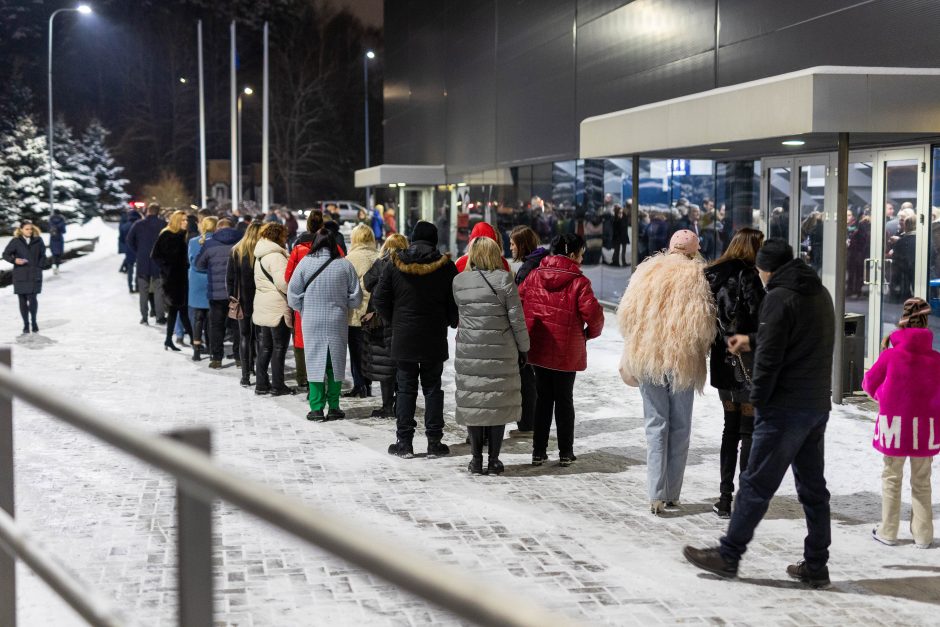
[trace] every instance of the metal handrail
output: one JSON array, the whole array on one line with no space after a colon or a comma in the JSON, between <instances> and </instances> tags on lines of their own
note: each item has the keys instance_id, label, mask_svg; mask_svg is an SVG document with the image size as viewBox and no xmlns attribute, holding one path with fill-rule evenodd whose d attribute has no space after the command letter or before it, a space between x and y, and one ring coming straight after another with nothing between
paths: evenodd
<instances>
[{"instance_id":1,"label":"metal handrail","mask_svg":"<svg viewBox=\"0 0 940 627\"><path fill-rule=\"evenodd\" d=\"M119 421L103 417L76 405L74 401L61 399L49 394L46 389L14 375L11 369L0 365L0 396L20 399L50 415L174 476L181 490L209 504L215 497L227 501L281 529L288 532L461 617L479 624L527 627L575 624L566 618L466 575L454 568L411 553L404 560L399 543L377 537L374 529L364 529L348 521L314 508L249 479L237 476L213 463L207 454L172 440L126 426Z\"/></svg>"}]
</instances>

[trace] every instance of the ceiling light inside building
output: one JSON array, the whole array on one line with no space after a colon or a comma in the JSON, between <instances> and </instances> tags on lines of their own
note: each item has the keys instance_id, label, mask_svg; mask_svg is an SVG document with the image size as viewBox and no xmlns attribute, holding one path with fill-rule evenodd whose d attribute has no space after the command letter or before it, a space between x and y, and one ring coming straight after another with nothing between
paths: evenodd
<instances>
[{"instance_id":1,"label":"ceiling light inside building","mask_svg":"<svg viewBox=\"0 0 940 627\"><path fill-rule=\"evenodd\" d=\"M806 143L804 140L796 139L790 139L782 141L782 145L789 146L802 146Z\"/></svg>"}]
</instances>

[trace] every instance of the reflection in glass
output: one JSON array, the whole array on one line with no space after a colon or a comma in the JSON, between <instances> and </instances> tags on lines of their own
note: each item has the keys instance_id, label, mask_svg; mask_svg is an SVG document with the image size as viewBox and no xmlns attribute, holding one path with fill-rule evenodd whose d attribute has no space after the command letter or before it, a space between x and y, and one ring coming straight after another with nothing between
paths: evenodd
<instances>
[{"instance_id":1,"label":"reflection in glass","mask_svg":"<svg viewBox=\"0 0 940 627\"><path fill-rule=\"evenodd\" d=\"M931 221L928 233L928 269L927 274L928 280L927 297L932 309L932 315L928 318L930 327L934 333L934 348L940 350L940 172L940 147L934 147L932 156L933 166L931 170Z\"/></svg>"},{"instance_id":2,"label":"reflection in glass","mask_svg":"<svg viewBox=\"0 0 940 627\"><path fill-rule=\"evenodd\" d=\"M800 253L802 257L817 273L821 274L823 261L824 221L822 209L824 205L826 174L826 166L821 165L800 166L800 188L799 193L800 215Z\"/></svg>"},{"instance_id":3,"label":"reflection in glass","mask_svg":"<svg viewBox=\"0 0 940 627\"><path fill-rule=\"evenodd\" d=\"M917 160L885 162L884 174L885 222L883 226L884 231L885 253L881 295L882 301L882 337L892 332L901 316L903 301L913 295L916 242L916 209L918 170L919 164Z\"/></svg>"},{"instance_id":4,"label":"reflection in glass","mask_svg":"<svg viewBox=\"0 0 940 627\"><path fill-rule=\"evenodd\" d=\"M777 238L789 241L790 184L791 178L790 167L768 168L768 204L770 211L768 222L768 238Z\"/></svg>"}]
</instances>

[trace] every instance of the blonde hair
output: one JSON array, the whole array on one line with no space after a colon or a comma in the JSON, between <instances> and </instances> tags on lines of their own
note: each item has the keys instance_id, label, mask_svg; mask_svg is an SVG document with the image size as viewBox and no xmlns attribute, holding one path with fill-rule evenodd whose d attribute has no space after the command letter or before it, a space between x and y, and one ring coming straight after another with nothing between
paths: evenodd
<instances>
[{"instance_id":1,"label":"blonde hair","mask_svg":"<svg viewBox=\"0 0 940 627\"><path fill-rule=\"evenodd\" d=\"M169 217L167 226L162 231L169 231L172 233L178 233L184 230L187 222L187 213L181 210L175 210Z\"/></svg>"},{"instance_id":2,"label":"blonde hair","mask_svg":"<svg viewBox=\"0 0 940 627\"><path fill-rule=\"evenodd\" d=\"M374 248L376 244L375 236L371 228L364 223L358 225L352 230L351 237L351 244L355 246L358 245L366 245Z\"/></svg>"},{"instance_id":3,"label":"blonde hair","mask_svg":"<svg viewBox=\"0 0 940 627\"><path fill-rule=\"evenodd\" d=\"M41 231L38 225L34 223L29 223L33 230L33 237L37 237L41 235ZM13 235L14 238L22 237L23 235L22 227L26 225L22 225L16 228Z\"/></svg>"},{"instance_id":4,"label":"blonde hair","mask_svg":"<svg viewBox=\"0 0 940 627\"><path fill-rule=\"evenodd\" d=\"M254 249L260 237L260 233L262 228L262 224L258 222L252 221L248 226L240 241L232 247L232 253L239 262L245 257L247 257L250 265L253 265L255 260L254 255Z\"/></svg>"},{"instance_id":5,"label":"blonde hair","mask_svg":"<svg viewBox=\"0 0 940 627\"><path fill-rule=\"evenodd\" d=\"M486 270L503 270L503 264L502 252L498 244L490 238L484 237L476 237L470 244L468 252L468 262L464 271L469 271L473 269Z\"/></svg>"},{"instance_id":6,"label":"blonde hair","mask_svg":"<svg viewBox=\"0 0 940 627\"><path fill-rule=\"evenodd\" d=\"M394 233L388 235L382 247L381 252L383 255L394 250L404 250L409 246L407 238L403 235L398 233Z\"/></svg>"},{"instance_id":7,"label":"blonde hair","mask_svg":"<svg viewBox=\"0 0 940 627\"><path fill-rule=\"evenodd\" d=\"M215 232L219 219L213 216L207 216L202 219L199 226L200 235L199 242L202 246L205 242L207 234Z\"/></svg>"}]
</instances>

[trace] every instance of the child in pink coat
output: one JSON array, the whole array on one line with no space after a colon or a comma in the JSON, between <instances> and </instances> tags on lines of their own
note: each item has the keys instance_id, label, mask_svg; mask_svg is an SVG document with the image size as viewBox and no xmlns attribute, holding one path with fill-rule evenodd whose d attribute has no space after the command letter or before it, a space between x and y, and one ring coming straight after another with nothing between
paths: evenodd
<instances>
[{"instance_id":1,"label":"child in pink coat","mask_svg":"<svg viewBox=\"0 0 940 627\"><path fill-rule=\"evenodd\" d=\"M922 299L913 297L904 303L902 316L897 329L885 342L886 348L863 379L863 389L879 403L879 414L876 422L873 447L884 455L882 522L872 531L873 539L890 546L896 545L900 518L901 488L905 459L910 458L911 473L912 511L911 529L916 548L929 548L933 540L933 526L931 496L931 465L934 456L940 453L940 353L932 349L933 334L926 326L931 307Z\"/></svg>"}]
</instances>

